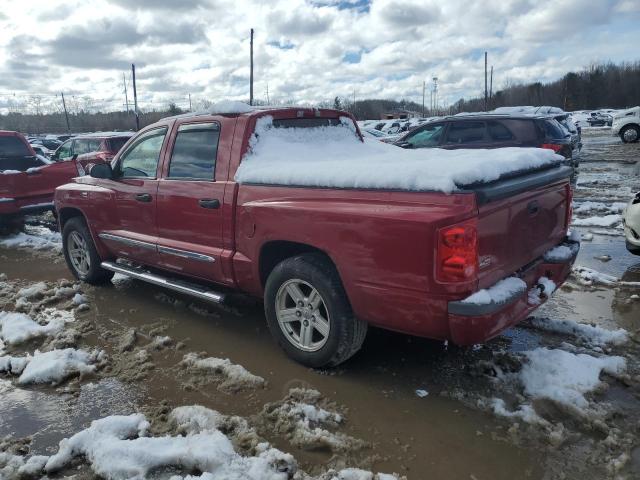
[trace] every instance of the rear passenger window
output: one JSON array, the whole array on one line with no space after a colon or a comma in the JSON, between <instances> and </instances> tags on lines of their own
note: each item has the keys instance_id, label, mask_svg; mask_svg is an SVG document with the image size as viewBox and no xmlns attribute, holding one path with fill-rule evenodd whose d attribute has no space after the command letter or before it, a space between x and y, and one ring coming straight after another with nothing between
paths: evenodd
<instances>
[{"instance_id":1,"label":"rear passenger window","mask_svg":"<svg viewBox=\"0 0 640 480\"><path fill-rule=\"evenodd\" d=\"M179 127L170 161L168 177L173 179L214 180L214 175L220 128L217 123L204 123L183 125Z\"/></svg>"},{"instance_id":2,"label":"rear passenger window","mask_svg":"<svg viewBox=\"0 0 640 480\"><path fill-rule=\"evenodd\" d=\"M487 126L488 132L491 139L497 141L504 141L513 140L514 136L511 132L505 125L500 122L496 121L488 121Z\"/></svg>"},{"instance_id":3,"label":"rear passenger window","mask_svg":"<svg viewBox=\"0 0 640 480\"><path fill-rule=\"evenodd\" d=\"M84 154L89 153L89 141L84 139L78 139L74 141L73 153L76 155L80 155Z\"/></svg>"},{"instance_id":4,"label":"rear passenger window","mask_svg":"<svg viewBox=\"0 0 640 480\"><path fill-rule=\"evenodd\" d=\"M484 122L466 121L460 122L452 122L447 133L446 143L451 144L465 144L483 142L485 141L485 126Z\"/></svg>"}]
</instances>

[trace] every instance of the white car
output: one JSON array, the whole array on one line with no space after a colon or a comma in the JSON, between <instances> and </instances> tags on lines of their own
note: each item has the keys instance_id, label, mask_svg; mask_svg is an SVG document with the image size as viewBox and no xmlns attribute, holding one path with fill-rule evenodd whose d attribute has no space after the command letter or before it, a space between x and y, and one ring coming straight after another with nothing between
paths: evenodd
<instances>
[{"instance_id":1,"label":"white car","mask_svg":"<svg viewBox=\"0 0 640 480\"><path fill-rule=\"evenodd\" d=\"M640 256L640 191L631 202L627 206L623 213L623 222L626 241L626 246L629 252Z\"/></svg>"},{"instance_id":2,"label":"white car","mask_svg":"<svg viewBox=\"0 0 640 480\"><path fill-rule=\"evenodd\" d=\"M636 142L640 139L640 106L638 106L615 114L612 125L612 131L614 135L619 135L623 142L627 143Z\"/></svg>"}]
</instances>

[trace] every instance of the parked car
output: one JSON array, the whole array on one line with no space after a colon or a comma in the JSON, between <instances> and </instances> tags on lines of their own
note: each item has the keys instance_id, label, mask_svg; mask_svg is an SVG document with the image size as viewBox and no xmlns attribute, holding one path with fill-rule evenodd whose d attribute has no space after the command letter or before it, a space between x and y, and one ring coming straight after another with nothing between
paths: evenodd
<instances>
[{"instance_id":1,"label":"parked car","mask_svg":"<svg viewBox=\"0 0 640 480\"><path fill-rule=\"evenodd\" d=\"M42 145L30 143L30 145L36 154L45 158L48 159L55 153Z\"/></svg>"},{"instance_id":2,"label":"parked car","mask_svg":"<svg viewBox=\"0 0 640 480\"><path fill-rule=\"evenodd\" d=\"M567 277L580 245L567 234L571 207L570 168L556 163L540 169L515 170L507 177L492 182L463 184L452 192L319 187L267 183L235 182L236 175L261 134L253 134L267 122L276 130L323 127L316 141L321 144L332 128L345 128L345 118L353 123L353 142L347 144L350 159L365 163L367 158L357 158L358 142L362 141L352 117L347 112L299 108L246 109L242 113L225 110L209 114L190 114L164 119L139 131L110 163L96 164L87 175L55 190L66 263L76 278L95 285L110 280L115 272L212 302L225 302L225 290L238 290L263 299L268 326L275 339L293 359L312 367L334 366L348 359L362 346L368 325L469 345L489 339L528 316L546 297L538 280L545 275L559 286ZM281 152L273 157L282 165L292 145L317 155L318 145L278 142L269 145ZM500 291L500 300L477 303L467 299L477 291L492 288ZM517 122L510 128L536 131L532 123ZM563 255L549 257L545 252L564 244ZM502 280L516 275L506 283L516 285L504 290ZM506 137L507 129L500 124L494 129ZM294 166L300 159L298 154L288 159ZM485 134L484 119L478 128Z\"/></svg>"},{"instance_id":3,"label":"parked car","mask_svg":"<svg viewBox=\"0 0 640 480\"><path fill-rule=\"evenodd\" d=\"M577 159L573 159L573 148L571 136L562 128L556 120L546 116L491 114L468 114L461 116L452 116L417 127L398 139L394 144L403 148L442 148L446 149L475 148L534 147L550 149L563 156L573 164L577 166Z\"/></svg>"},{"instance_id":4,"label":"parked car","mask_svg":"<svg viewBox=\"0 0 640 480\"><path fill-rule=\"evenodd\" d=\"M626 240L626 246L628 251L636 255L640 255L640 191L635 196L629 203L623 212L623 223Z\"/></svg>"},{"instance_id":5,"label":"parked car","mask_svg":"<svg viewBox=\"0 0 640 480\"><path fill-rule=\"evenodd\" d=\"M115 155L130 138L134 134L131 132L99 132L79 135L63 143L51 158L55 161L65 160L71 158L76 158L86 169L92 164L110 162Z\"/></svg>"},{"instance_id":6,"label":"parked car","mask_svg":"<svg viewBox=\"0 0 640 480\"><path fill-rule=\"evenodd\" d=\"M640 138L640 106L620 112L614 116L612 126L612 131L614 135L619 135L623 142L628 143L637 142Z\"/></svg>"},{"instance_id":7,"label":"parked car","mask_svg":"<svg viewBox=\"0 0 640 480\"><path fill-rule=\"evenodd\" d=\"M59 148L62 142L56 139L44 138L35 138L30 141L30 144L41 145L50 150L54 151Z\"/></svg>"},{"instance_id":8,"label":"parked car","mask_svg":"<svg viewBox=\"0 0 640 480\"><path fill-rule=\"evenodd\" d=\"M0 131L0 224L5 225L27 213L34 213L53 209L53 198L55 187L67 183L73 178L84 173L81 168L74 162L62 162L58 164L53 164L43 157L39 157L21 133L10 131Z\"/></svg>"},{"instance_id":9,"label":"parked car","mask_svg":"<svg viewBox=\"0 0 640 480\"><path fill-rule=\"evenodd\" d=\"M587 122L591 127L602 126L611 126L613 119L611 115L604 113L595 111L597 112L591 112L587 118Z\"/></svg>"}]
</instances>

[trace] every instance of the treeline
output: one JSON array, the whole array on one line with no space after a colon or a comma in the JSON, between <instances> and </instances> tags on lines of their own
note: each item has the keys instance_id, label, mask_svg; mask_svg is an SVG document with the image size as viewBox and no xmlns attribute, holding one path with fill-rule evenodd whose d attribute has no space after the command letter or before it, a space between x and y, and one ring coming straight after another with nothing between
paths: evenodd
<instances>
[{"instance_id":1,"label":"treeline","mask_svg":"<svg viewBox=\"0 0 640 480\"><path fill-rule=\"evenodd\" d=\"M13 130L31 134L48 133L64 133L68 131L75 133L103 131L110 131L135 130L136 122L133 112L120 111L105 113L81 113L69 115L69 130L68 129L64 113L34 114L9 113L5 115L0 115L0 130ZM155 122L162 118L172 114L171 112L151 111L140 115L140 127L145 126Z\"/></svg>"},{"instance_id":2,"label":"treeline","mask_svg":"<svg viewBox=\"0 0 640 480\"><path fill-rule=\"evenodd\" d=\"M560 107L566 111L589 110L604 108L624 108L640 105L640 61L618 64L609 63L592 65L579 72L569 72L560 79L549 83L509 84L504 88L494 93L489 100L488 110L503 106L516 106L523 105ZM453 105L454 112L484 111L484 94L482 96L468 100L461 99Z\"/></svg>"}]
</instances>

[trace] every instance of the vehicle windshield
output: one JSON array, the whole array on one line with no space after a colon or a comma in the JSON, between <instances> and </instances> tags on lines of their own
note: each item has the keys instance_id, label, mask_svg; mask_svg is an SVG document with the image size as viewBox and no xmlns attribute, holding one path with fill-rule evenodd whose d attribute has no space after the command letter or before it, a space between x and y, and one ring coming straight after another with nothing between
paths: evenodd
<instances>
[{"instance_id":1,"label":"vehicle windshield","mask_svg":"<svg viewBox=\"0 0 640 480\"><path fill-rule=\"evenodd\" d=\"M31 156L32 154L24 142L20 140L20 138L10 135L12 136L0 136L0 157L16 157Z\"/></svg>"}]
</instances>

